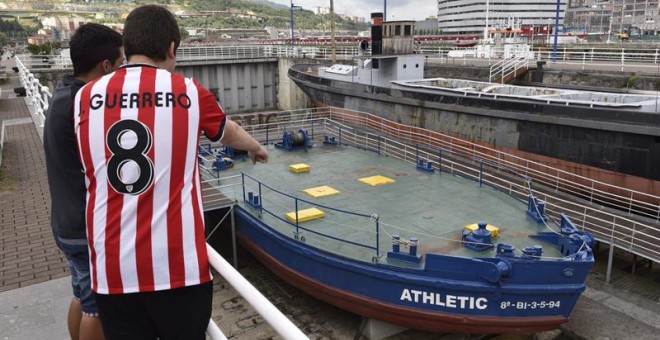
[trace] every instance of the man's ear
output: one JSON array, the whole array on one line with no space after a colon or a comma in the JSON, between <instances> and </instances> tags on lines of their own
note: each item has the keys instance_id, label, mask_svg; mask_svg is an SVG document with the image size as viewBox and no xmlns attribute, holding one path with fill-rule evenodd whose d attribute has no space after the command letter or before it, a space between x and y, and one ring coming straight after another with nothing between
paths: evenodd
<instances>
[{"instance_id":1,"label":"man's ear","mask_svg":"<svg viewBox=\"0 0 660 340\"><path fill-rule=\"evenodd\" d=\"M110 60L106 59L101 62L101 67L104 75L112 72L113 70L113 64Z\"/></svg>"},{"instance_id":2,"label":"man's ear","mask_svg":"<svg viewBox=\"0 0 660 340\"><path fill-rule=\"evenodd\" d=\"M175 43L173 42L171 42L168 48L166 53L166 57L169 59L175 60L176 58L176 50Z\"/></svg>"}]
</instances>

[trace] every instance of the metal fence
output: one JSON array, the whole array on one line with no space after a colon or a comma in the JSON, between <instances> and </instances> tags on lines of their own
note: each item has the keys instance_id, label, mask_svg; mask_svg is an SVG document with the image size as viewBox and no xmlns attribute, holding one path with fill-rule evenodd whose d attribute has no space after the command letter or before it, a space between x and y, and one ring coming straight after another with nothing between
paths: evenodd
<instances>
[{"instance_id":1,"label":"metal fence","mask_svg":"<svg viewBox=\"0 0 660 340\"><path fill-rule=\"evenodd\" d=\"M344 130L342 137L345 142L364 149L375 150L384 155L415 163L419 157L430 160L437 160L439 154L446 156L434 165L436 169L474 179L525 201L530 192L546 203L546 212L551 219L558 221L561 213L565 213L583 230L590 232L600 241L648 259L660 262L660 197L600 182L513 155L431 131L396 123L370 114L348 110L326 107L326 108L289 111L269 114L270 119L261 124L250 124L243 126L262 142L269 143L279 138L278 133L285 127L303 127L314 129L316 135L327 133L337 135L338 126ZM240 114L233 119L241 119Z\"/></svg>"}]
</instances>

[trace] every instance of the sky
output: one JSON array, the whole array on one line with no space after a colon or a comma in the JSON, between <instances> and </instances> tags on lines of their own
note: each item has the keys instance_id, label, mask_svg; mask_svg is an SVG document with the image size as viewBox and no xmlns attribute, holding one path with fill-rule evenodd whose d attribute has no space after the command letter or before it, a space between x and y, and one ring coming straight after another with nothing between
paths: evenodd
<instances>
[{"instance_id":1,"label":"sky","mask_svg":"<svg viewBox=\"0 0 660 340\"><path fill-rule=\"evenodd\" d=\"M430 16L437 16L437 0L387 0L387 16L386 20L422 20ZM384 4L384 0L334 0L335 13L352 16L364 17L369 22L371 12L383 12ZM313 11L317 6L324 7L329 7L331 0L293 0L294 6L301 6L305 9ZM292 0L269 0L269 1L290 6Z\"/></svg>"}]
</instances>

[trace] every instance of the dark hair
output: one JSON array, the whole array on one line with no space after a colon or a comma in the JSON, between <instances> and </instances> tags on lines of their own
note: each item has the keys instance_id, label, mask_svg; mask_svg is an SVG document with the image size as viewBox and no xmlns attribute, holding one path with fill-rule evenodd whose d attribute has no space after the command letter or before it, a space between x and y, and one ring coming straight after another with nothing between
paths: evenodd
<instances>
[{"instance_id":1,"label":"dark hair","mask_svg":"<svg viewBox=\"0 0 660 340\"><path fill-rule=\"evenodd\" d=\"M146 5L137 8L130 12L125 22L124 27L123 40L126 57L129 58L133 55L143 55L156 61L162 61L166 59L166 53L171 43L174 42L176 50L181 40L181 34L176 19L170 11L163 7L155 5Z\"/></svg>"},{"instance_id":2,"label":"dark hair","mask_svg":"<svg viewBox=\"0 0 660 340\"><path fill-rule=\"evenodd\" d=\"M100 62L107 59L114 64L117 59L121 57L122 38L120 34L112 29L106 26L94 23L88 23L79 27L71 38L70 43L70 54L74 69L74 76L78 76L90 72Z\"/></svg>"}]
</instances>

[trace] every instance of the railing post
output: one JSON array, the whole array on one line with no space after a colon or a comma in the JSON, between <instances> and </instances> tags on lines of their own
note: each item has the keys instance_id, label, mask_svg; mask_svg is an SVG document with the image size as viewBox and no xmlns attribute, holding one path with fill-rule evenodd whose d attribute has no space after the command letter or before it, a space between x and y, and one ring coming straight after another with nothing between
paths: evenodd
<instances>
[{"instance_id":1,"label":"railing post","mask_svg":"<svg viewBox=\"0 0 660 340\"><path fill-rule=\"evenodd\" d=\"M381 155L381 136L379 135L377 135L378 141L378 148L377 153L380 157Z\"/></svg>"},{"instance_id":2,"label":"railing post","mask_svg":"<svg viewBox=\"0 0 660 340\"><path fill-rule=\"evenodd\" d=\"M440 147L438 155L438 174L441 174L442 170L442 150Z\"/></svg>"},{"instance_id":3,"label":"railing post","mask_svg":"<svg viewBox=\"0 0 660 340\"><path fill-rule=\"evenodd\" d=\"M259 201L259 212L262 213L263 211L263 200L262 191L261 186L262 188L261 182L258 182Z\"/></svg>"},{"instance_id":4,"label":"railing post","mask_svg":"<svg viewBox=\"0 0 660 340\"><path fill-rule=\"evenodd\" d=\"M296 238L297 238L299 234L299 224L298 207L298 199L296 196L295 201L295 215L296 233L295 232Z\"/></svg>"},{"instance_id":5,"label":"railing post","mask_svg":"<svg viewBox=\"0 0 660 340\"><path fill-rule=\"evenodd\" d=\"M245 174L243 173L241 173L242 190L243 196L243 202L247 201L246 200L245 182Z\"/></svg>"},{"instance_id":6,"label":"railing post","mask_svg":"<svg viewBox=\"0 0 660 340\"><path fill-rule=\"evenodd\" d=\"M379 246L379 218L377 215L375 219L376 225L376 236L377 234L376 241L376 260L377 262L380 257Z\"/></svg>"},{"instance_id":7,"label":"railing post","mask_svg":"<svg viewBox=\"0 0 660 340\"><path fill-rule=\"evenodd\" d=\"M632 212L633 200L634 193L632 190L630 194L629 205L629 210L628 212L629 216L632 216Z\"/></svg>"},{"instance_id":8,"label":"railing post","mask_svg":"<svg viewBox=\"0 0 660 340\"><path fill-rule=\"evenodd\" d=\"M483 159L480 159L479 177L479 184L480 188L482 186L483 178Z\"/></svg>"}]
</instances>

